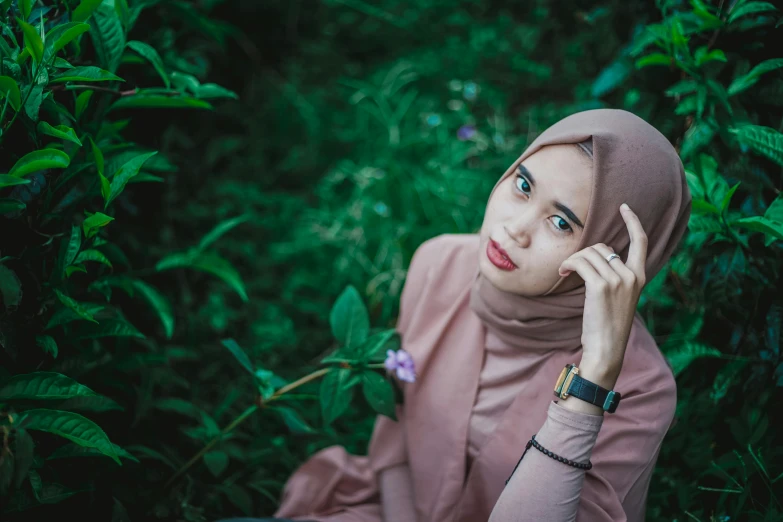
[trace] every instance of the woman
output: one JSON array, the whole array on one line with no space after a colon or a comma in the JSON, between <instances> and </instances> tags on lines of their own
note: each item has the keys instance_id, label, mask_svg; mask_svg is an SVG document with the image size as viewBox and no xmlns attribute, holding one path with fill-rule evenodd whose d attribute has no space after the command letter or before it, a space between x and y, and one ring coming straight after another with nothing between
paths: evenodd
<instances>
[{"instance_id":1,"label":"woman","mask_svg":"<svg viewBox=\"0 0 783 522\"><path fill-rule=\"evenodd\" d=\"M323 522L454 522L565 521L598 522L643 521L648 487L663 438L675 418L676 384L671 371L635 309L643 286L661 270L683 235L690 215L691 199L680 158L665 137L639 117L622 110L600 109L571 114L542 133L506 171L491 192L480 234L441 235L422 244L414 254L402 295L398 330L416 365L417 381L403 384L405 404L398 407L398 423L379 415L366 457L350 455L339 445L323 449L303 464L287 482L277 517ZM622 398L618 404L575 395L552 397L558 377L569 362L578 366L580 378Z\"/></svg>"}]
</instances>

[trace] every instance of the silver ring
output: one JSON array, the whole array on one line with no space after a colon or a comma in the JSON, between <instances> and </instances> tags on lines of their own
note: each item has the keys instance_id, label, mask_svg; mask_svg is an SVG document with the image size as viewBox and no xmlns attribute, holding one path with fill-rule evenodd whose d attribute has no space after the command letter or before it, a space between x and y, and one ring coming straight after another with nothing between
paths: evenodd
<instances>
[{"instance_id":1,"label":"silver ring","mask_svg":"<svg viewBox=\"0 0 783 522\"><path fill-rule=\"evenodd\" d=\"M611 254L605 258L607 261L608 262L612 262L610 261L616 258L620 258L619 254L613 253Z\"/></svg>"}]
</instances>

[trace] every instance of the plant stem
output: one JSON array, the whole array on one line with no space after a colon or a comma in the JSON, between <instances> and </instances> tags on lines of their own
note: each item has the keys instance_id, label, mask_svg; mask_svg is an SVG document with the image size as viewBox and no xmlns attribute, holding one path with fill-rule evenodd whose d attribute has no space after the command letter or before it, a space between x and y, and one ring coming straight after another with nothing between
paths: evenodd
<instances>
[{"instance_id":1,"label":"plant stem","mask_svg":"<svg viewBox=\"0 0 783 522\"><path fill-rule=\"evenodd\" d=\"M238 417L223 429L219 435L215 437L205 446L182 466L175 473L165 484L164 487L168 487L222 439L224 435L229 433L257 411L264 408L266 404L279 398L286 393L322 376L329 372L333 368L323 368L303 377L298 380L279 389L268 399L264 401L259 398L259 403L248 408Z\"/></svg>"}]
</instances>

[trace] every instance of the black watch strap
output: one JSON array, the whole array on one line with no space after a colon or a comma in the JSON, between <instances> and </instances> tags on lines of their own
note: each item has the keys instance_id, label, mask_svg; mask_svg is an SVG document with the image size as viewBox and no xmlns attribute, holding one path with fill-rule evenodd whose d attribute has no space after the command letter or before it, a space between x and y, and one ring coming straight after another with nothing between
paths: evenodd
<instances>
[{"instance_id":1,"label":"black watch strap","mask_svg":"<svg viewBox=\"0 0 783 522\"><path fill-rule=\"evenodd\" d=\"M621 393L608 390L576 374L574 374L569 386L565 393L568 396L573 396L580 399L597 406L609 413L614 413L621 399ZM573 365L566 365L568 367Z\"/></svg>"}]
</instances>

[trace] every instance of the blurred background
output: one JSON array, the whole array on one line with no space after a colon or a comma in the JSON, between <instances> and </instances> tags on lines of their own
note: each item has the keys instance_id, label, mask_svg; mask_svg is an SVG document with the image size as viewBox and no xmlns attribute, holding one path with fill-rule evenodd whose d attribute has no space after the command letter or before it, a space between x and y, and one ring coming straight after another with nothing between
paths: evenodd
<instances>
[{"instance_id":1,"label":"blurred background","mask_svg":"<svg viewBox=\"0 0 783 522\"><path fill-rule=\"evenodd\" d=\"M783 385L781 252L783 248L783 61L781 4L741 0L652 1L342 0L305 1L3 0L0 4L0 298L0 496L4 521L86 516L102 520L181 520L199 522L230 516L271 516L288 475L311 454L334 443L363 455L377 412L386 412L393 389L389 381L357 378L375 368L390 345L408 262L419 243L442 233L472 233L479 228L490 189L507 167L542 130L572 112L601 107L626 108L650 122L674 143L684 162L694 201L689 231L671 261L646 288L638 307L678 378L677 424L666 437L648 498L647 521L783 521L783 454L775 421ZM345 317L359 317L367 343L346 346Z\"/></svg>"}]
</instances>

